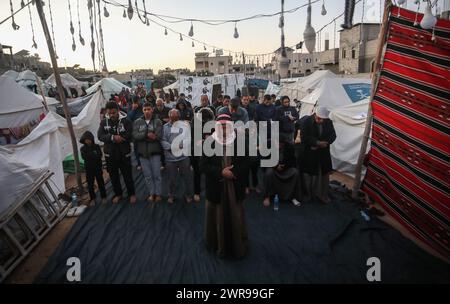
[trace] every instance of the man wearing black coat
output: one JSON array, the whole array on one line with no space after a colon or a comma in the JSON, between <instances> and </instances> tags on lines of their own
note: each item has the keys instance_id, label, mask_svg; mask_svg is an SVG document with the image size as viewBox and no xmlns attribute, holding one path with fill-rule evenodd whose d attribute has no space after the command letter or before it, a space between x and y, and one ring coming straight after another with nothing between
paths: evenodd
<instances>
[{"instance_id":1,"label":"man wearing black coat","mask_svg":"<svg viewBox=\"0 0 450 304\"><path fill-rule=\"evenodd\" d=\"M106 113L105 117L101 122L98 131L98 139L104 143L104 151L108 173L109 173L115 195L112 202L114 203L118 203L122 197L122 188L120 180L120 173L122 174L130 199L130 203L135 203L136 200L134 184L132 175L131 156L131 147L130 143L132 139L132 132L133 126L131 121L126 118L126 114L120 112L117 104L113 101L106 104Z\"/></svg>"},{"instance_id":2,"label":"man wearing black coat","mask_svg":"<svg viewBox=\"0 0 450 304\"><path fill-rule=\"evenodd\" d=\"M317 197L322 203L329 203L330 200L328 196L329 175L333 170L330 151L330 145L336 140L336 133L332 122L329 118L329 111L323 107L318 107L315 113L307 118L303 124L304 129L301 135L301 139L304 149L303 158L301 159L304 181L306 186L308 198L312 198Z\"/></svg>"}]
</instances>

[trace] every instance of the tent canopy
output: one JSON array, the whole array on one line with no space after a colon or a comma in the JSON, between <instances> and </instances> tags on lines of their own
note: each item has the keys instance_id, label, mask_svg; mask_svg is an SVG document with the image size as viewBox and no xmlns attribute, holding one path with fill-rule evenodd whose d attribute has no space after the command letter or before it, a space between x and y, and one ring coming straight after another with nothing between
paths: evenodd
<instances>
[{"instance_id":1,"label":"tent canopy","mask_svg":"<svg viewBox=\"0 0 450 304\"><path fill-rule=\"evenodd\" d=\"M78 88L78 89L86 85L82 82L78 81L76 78L71 75L67 73L60 75L63 86L67 88ZM56 81L54 75L54 73L47 78L46 83L54 87L56 87Z\"/></svg>"},{"instance_id":2,"label":"tent canopy","mask_svg":"<svg viewBox=\"0 0 450 304\"><path fill-rule=\"evenodd\" d=\"M307 95L318 86L323 79L330 78L338 78L335 74L328 70L318 70L308 76L299 79L293 83L283 84L280 91L277 95L282 96L286 95L293 99L301 99Z\"/></svg>"},{"instance_id":3,"label":"tent canopy","mask_svg":"<svg viewBox=\"0 0 450 304\"><path fill-rule=\"evenodd\" d=\"M0 76L0 128L11 128L21 126L39 118L39 115L44 111L42 102L42 98L26 89L7 76Z\"/></svg>"},{"instance_id":4,"label":"tent canopy","mask_svg":"<svg viewBox=\"0 0 450 304\"><path fill-rule=\"evenodd\" d=\"M113 78L103 78L85 91L89 94L96 92L101 85L101 87L103 92L106 99L109 99L111 94L121 93L122 89L122 88L129 89L131 92L131 88L130 88L117 80Z\"/></svg>"},{"instance_id":5,"label":"tent canopy","mask_svg":"<svg viewBox=\"0 0 450 304\"><path fill-rule=\"evenodd\" d=\"M170 89L175 90L173 89L179 90L180 88L179 80L177 80L177 81L163 88L163 91L167 93L168 93Z\"/></svg>"},{"instance_id":6,"label":"tent canopy","mask_svg":"<svg viewBox=\"0 0 450 304\"><path fill-rule=\"evenodd\" d=\"M16 80L19 75L19 72L13 70L9 70L5 72L2 76L6 76L14 80Z\"/></svg>"}]
</instances>

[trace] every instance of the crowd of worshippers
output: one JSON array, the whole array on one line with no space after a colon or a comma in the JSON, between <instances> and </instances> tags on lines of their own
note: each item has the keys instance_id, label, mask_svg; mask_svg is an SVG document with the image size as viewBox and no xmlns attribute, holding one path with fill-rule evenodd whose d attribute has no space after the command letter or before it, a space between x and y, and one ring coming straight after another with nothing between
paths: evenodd
<instances>
[{"instance_id":1,"label":"crowd of worshippers","mask_svg":"<svg viewBox=\"0 0 450 304\"><path fill-rule=\"evenodd\" d=\"M80 139L91 203L95 204L96 196L94 185L95 179L103 202L105 203L107 195L103 178L102 161L104 157L114 193L112 202L117 203L123 199L121 175L125 184L129 201L135 203L136 199L132 160L134 157L137 170L142 172L148 192L146 199L151 202L167 202L171 204L178 200L176 192L184 188L183 200L188 203L201 201L201 177L205 174L205 201L219 201L221 194L221 183L231 177L234 182L235 197L244 198L252 192L261 197L263 206L269 207L277 194L280 201L300 206L302 202L311 201L330 202L328 195L329 175L333 171L330 153L330 146L337 137L327 109L323 107L316 107L313 114L299 118L299 109L291 104L290 97L284 96L278 99L274 96L265 95L258 100L253 94L231 98L226 95L220 95L211 103L207 95L201 95L198 106L193 106L184 94L177 94L171 90L169 94L163 92L157 95L152 90L146 91L143 85L139 85L134 91L125 90L111 97L104 110L104 114L98 130L97 139L103 143L103 152L92 133L86 132ZM261 167L262 156L239 156L238 165L227 167L218 160L219 174L211 171L212 166L211 157L190 155L175 156L171 149L173 141L179 134L173 133L172 126L178 121L186 124L193 128L194 120L201 118L202 125L209 121L253 122L279 123L279 139L276 144L279 151L279 161L275 167ZM162 184L168 185L168 195L163 197ZM202 134L202 140L217 133L217 128L209 134ZM247 128L246 137L254 136ZM203 143L195 143L192 138L192 147ZM236 137L228 135L227 140L232 140Z\"/></svg>"}]
</instances>

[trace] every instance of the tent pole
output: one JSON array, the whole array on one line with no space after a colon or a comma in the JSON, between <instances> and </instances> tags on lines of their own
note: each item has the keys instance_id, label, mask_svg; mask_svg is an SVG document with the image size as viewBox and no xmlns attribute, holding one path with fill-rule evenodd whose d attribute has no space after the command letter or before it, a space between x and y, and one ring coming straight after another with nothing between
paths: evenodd
<instances>
[{"instance_id":1,"label":"tent pole","mask_svg":"<svg viewBox=\"0 0 450 304\"><path fill-rule=\"evenodd\" d=\"M38 85L39 89L39 91L43 99L43 104L46 111L48 114L49 110L48 106L43 90L42 85L40 81L38 76L36 74L36 81Z\"/></svg>"},{"instance_id":2,"label":"tent pole","mask_svg":"<svg viewBox=\"0 0 450 304\"><path fill-rule=\"evenodd\" d=\"M372 84L370 102L368 108L368 110L363 137L357 163L355 170L355 176L354 183L352 191L352 197L356 198L361 185L361 179L363 163L367 148L370 133L372 124L372 118L373 116L371 102L372 104L378 83L381 62L383 50L385 44L388 27L389 9L392 4L391 0L385 0L383 18L379 34L378 41L377 53L372 73Z\"/></svg>"},{"instance_id":3,"label":"tent pole","mask_svg":"<svg viewBox=\"0 0 450 304\"><path fill-rule=\"evenodd\" d=\"M73 128L71 117L67 104L58 68L57 62L53 45L50 35L47 23L45 17L42 4L42 0L37 0L35 2L39 17L42 25L50 55L54 74L56 83L58 88L58 92L60 97L60 101L63 107L71 140L74 158L75 166L75 171L77 182L78 190L81 194L83 188L82 187L81 172L78 152L77 143L75 135Z\"/></svg>"}]
</instances>

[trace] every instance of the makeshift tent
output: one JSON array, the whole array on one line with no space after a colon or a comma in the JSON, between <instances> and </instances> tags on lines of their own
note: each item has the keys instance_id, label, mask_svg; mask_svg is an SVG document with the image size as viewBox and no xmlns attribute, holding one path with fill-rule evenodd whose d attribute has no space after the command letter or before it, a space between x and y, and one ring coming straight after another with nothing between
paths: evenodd
<instances>
[{"instance_id":1,"label":"makeshift tent","mask_svg":"<svg viewBox=\"0 0 450 304\"><path fill-rule=\"evenodd\" d=\"M368 100L371 84L369 79L347 78L324 78L312 93L302 99L300 117L313 114L315 106L324 106L331 112L330 117L333 121L337 136L336 141L330 146L332 159L334 169L349 175L353 175L357 161L364 130L364 126L368 109Z\"/></svg>"},{"instance_id":2,"label":"makeshift tent","mask_svg":"<svg viewBox=\"0 0 450 304\"><path fill-rule=\"evenodd\" d=\"M68 101L68 106L69 112L72 117L78 115L88 103L92 97L94 95L92 94L74 99L69 102ZM56 107L55 111L60 115L64 117L65 117L64 109L62 105L63 104L58 104Z\"/></svg>"},{"instance_id":3,"label":"makeshift tent","mask_svg":"<svg viewBox=\"0 0 450 304\"><path fill-rule=\"evenodd\" d=\"M27 90L10 78L6 76L0 76L0 129L20 127L34 121L38 121L41 114L45 112L41 97ZM54 99L46 98L48 105L54 105L58 102Z\"/></svg>"},{"instance_id":4,"label":"makeshift tent","mask_svg":"<svg viewBox=\"0 0 450 304\"><path fill-rule=\"evenodd\" d=\"M273 94L278 95L281 89L281 86L275 84L270 81L269 81L268 85L265 91L265 95L271 95Z\"/></svg>"},{"instance_id":5,"label":"makeshift tent","mask_svg":"<svg viewBox=\"0 0 450 304\"><path fill-rule=\"evenodd\" d=\"M72 153L63 160L63 172L65 173L74 174L75 172L75 166L74 155ZM79 160L81 169L84 170L84 162L83 158L80 157Z\"/></svg>"},{"instance_id":6,"label":"makeshift tent","mask_svg":"<svg viewBox=\"0 0 450 304\"><path fill-rule=\"evenodd\" d=\"M101 86L101 88L105 99L109 100L112 94L117 94L121 92L123 88L131 90L132 89L117 80L113 78L103 78L85 91L89 94L96 92Z\"/></svg>"},{"instance_id":7,"label":"makeshift tent","mask_svg":"<svg viewBox=\"0 0 450 304\"><path fill-rule=\"evenodd\" d=\"M16 80L19 75L19 72L13 70L9 70L5 72L2 76L6 76L14 80Z\"/></svg>"},{"instance_id":8,"label":"makeshift tent","mask_svg":"<svg viewBox=\"0 0 450 304\"><path fill-rule=\"evenodd\" d=\"M372 103L373 115L373 122L371 139L372 145L368 159L367 172L362 189L413 235L437 251L446 259L450 259L450 135L449 107L450 85L450 51L450 20L438 19L434 31L428 31L414 25L415 20L421 20L422 16L403 8L390 6L387 40L380 76Z\"/></svg>"},{"instance_id":9,"label":"makeshift tent","mask_svg":"<svg viewBox=\"0 0 450 304\"><path fill-rule=\"evenodd\" d=\"M169 93L170 88L171 89L174 90L178 90L180 89L179 80L177 80L177 81L163 88L163 89L165 93Z\"/></svg>"},{"instance_id":10,"label":"makeshift tent","mask_svg":"<svg viewBox=\"0 0 450 304\"><path fill-rule=\"evenodd\" d=\"M65 187L63 169L63 160L69 155L73 153L66 120L53 112L49 112L37 127L24 139L19 144L3 146L0 150L3 159L7 159L6 164L2 161L0 166L5 166L18 160L23 166L22 171L26 170L48 170L54 173L51 184L56 194L65 191ZM77 117L72 118L72 122L77 140L87 129L96 135L100 120L100 109L104 106L105 100L99 91L92 98L88 104ZM30 184L26 178L22 178L23 182L19 183L20 179L15 175L13 185L7 184L4 180L4 178L0 179L0 192L2 195L0 202L0 213L17 201L17 197L16 192Z\"/></svg>"},{"instance_id":11,"label":"makeshift tent","mask_svg":"<svg viewBox=\"0 0 450 304\"><path fill-rule=\"evenodd\" d=\"M24 87L29 88L33 86L37 86L38 85L37 80L38 76L33 72L29 70L25 70L25 71L20 72L15 80L16 80L17 83ZM40 80L41 84L43 84L43 82L44 81Z\"/></svg>"},{"instance_id":12,"label":"makeshift tent","mask_svg":"<svg viewBox=\"0 0 450 304\"><path fill-rule=\"evenodd\" d=\"M180 77L179 81L180 85L180 93L184 93L189 101L190 100L193 106L196 106L200 104L200 96L206 94L211 101L212 97L213 85L220 84L222 89L222 94L231 96L232 98L236 96L237 89L242 89L244 85L245 78L243 74L225 74L223 75L214 76L208 77L202 77L184 76Z\"/></svg>"},{"instance_id":13,"label":"makeshift tent","mask_svg":"<svg viewBox=\"0 0 450 304\"><path fill-rule=\"evenodd\" d=\"M290 97L291 100L296 99L300 100L301 99L310 93L319 85L320 81L326 78L336 78L337 76L329 70L318 70L308 76L299 79L293 83L283 84L277 96L282 96L286 95Z\"/></svg>"},{"instance_id":14,"label":"makeshift tent","mask_svg":"<svg viewBox=\"0 0 450 304\"><path fill-rule=\"evenodd\" d=\"M67 73L60 75L62 84L67 90L70 96L72 96L70 88L71 89L75 89L79 97L82 93L82 87L87 87L87 83L85 82L78 81L76 78L71 75ZM57 87L56 82L54 75L53 73L45 82L47 84L55 88Z\"/></svg>"}]
</instances>

